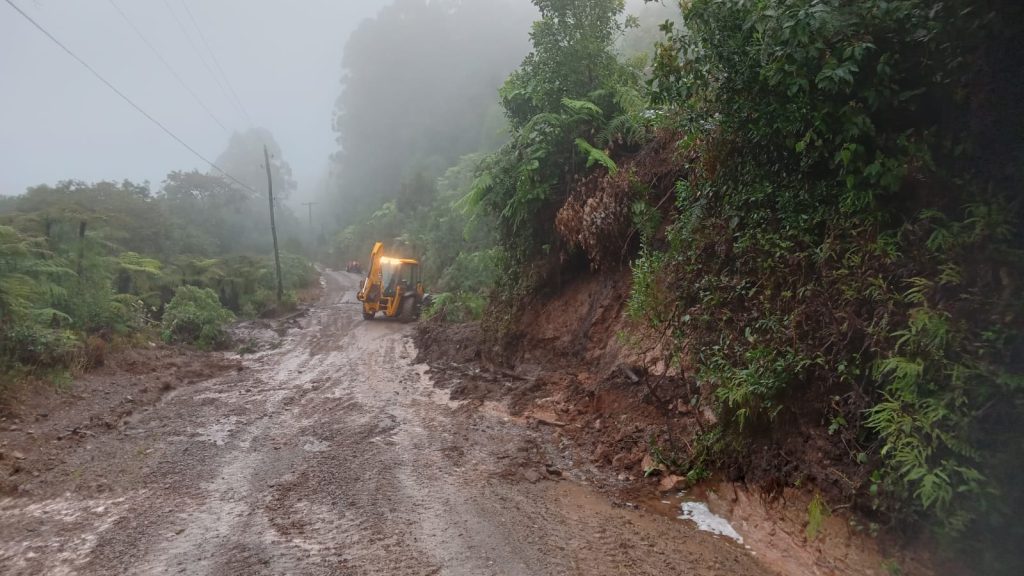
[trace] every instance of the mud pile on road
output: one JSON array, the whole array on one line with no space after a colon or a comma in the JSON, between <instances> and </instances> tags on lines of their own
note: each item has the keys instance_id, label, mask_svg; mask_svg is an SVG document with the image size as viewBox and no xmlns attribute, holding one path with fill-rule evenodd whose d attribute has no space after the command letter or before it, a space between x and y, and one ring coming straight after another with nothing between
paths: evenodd
<instances>
[{"instance_id":1,"label":"mud pile on road","mask_svg":"<svg viewBox=\"0 0 1024 576\"><path fill-rule=\"evenodd\" d=\"M588 275L574 281L555 296L528 306L511 330L500 340L479 323L453 325L430 320L419 324L415 335L420 361L430 365L438 385L450 389L452 399L502 402L512 415L531 417L558 427L588 464L608 469L625 480L644 476L643 460L653 446L672 450L682 447L699 428L701 416L690 408L691 396L682 379L657 354L622 338L622 333L644 334L623 315L630 277L627 270L617 274Z\"/></svg>"}]
</instances>

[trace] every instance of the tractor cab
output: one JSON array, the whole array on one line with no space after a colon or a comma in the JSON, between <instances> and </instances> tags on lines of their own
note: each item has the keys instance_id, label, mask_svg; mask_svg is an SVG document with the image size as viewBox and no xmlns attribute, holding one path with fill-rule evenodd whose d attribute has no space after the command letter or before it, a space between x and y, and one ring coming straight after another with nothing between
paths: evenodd
<instances>
[{"instance_id":1,"label":"tractor cab","mask_svg":"<svg viewBox=\"0 0 1024 576\"><path fill-rule=\"evenodd\" d=\"M397 259L385 257L381 261L385 297L393 297L398 293L408 293L410 289L420 285L420 266L418 261L410 259Z\"/></svg>"}]
</instances>

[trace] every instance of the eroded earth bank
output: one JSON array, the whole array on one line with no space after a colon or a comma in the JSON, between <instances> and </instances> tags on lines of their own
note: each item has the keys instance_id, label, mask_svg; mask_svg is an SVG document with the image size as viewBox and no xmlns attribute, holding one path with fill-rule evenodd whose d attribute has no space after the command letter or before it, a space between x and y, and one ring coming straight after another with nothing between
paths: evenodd
<instances>
[{"instance_id":1,"label":"eroded earth bank","mask_svg":"<svg viewBox=\"0 0 1024 576\"><path fill-rule=\"evenodd\" d=\"M409 325L362 321L355 295L357 276L326 272L324 297L304 314L274 325L257 324L244 328L254 353L213 355L154 352L84 378L44 408L29 402L8 412L0 424L0 469L5 477L0 502L0 574L637 574L748 575L770 573L750 550L732 540L697 530L694 524L618 501L580 481L551 427L507 415L498 405L453 401L432 382L426 366L417 364Z\"/></svg>"}]
</instances>

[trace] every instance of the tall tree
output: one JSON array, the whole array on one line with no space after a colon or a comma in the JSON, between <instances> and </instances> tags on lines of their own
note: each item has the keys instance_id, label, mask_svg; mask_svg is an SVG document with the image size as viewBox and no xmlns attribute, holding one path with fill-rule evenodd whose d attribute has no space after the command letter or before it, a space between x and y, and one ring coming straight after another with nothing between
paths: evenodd
<instances>
[{"instance_id":1,"label":"tall tree","mask_svg":"<svg viewBox=\"0 0 1024 576\"><path fill-rule=\"evenodd\" d=\"M505 0L490 2L460 2L413 0L399 0L357 29L346 44L343 63L342 91L337 101L334 123L340 149L335 156L336 176L323 206L352 223L376 211L384 202L395 199L414 171L435 178L465 154L495 143L495 135L503 125L494 97L496 90L528 49L525 34L533 14L524 3Z\"/></svg>"},{"instance_id":2,"label":"tall tree","mask_svg":"<svg viewBox=\"0 0 1024 576\"><path fill-rule=\"evenodd\" d=\"M558 111L564 98L581 99L591 96L594 92L611 84L618 73L618 62L611 48L624 28L618 19L624 9L624 0L591 0L584 2L573 0L533 0L542 17L534 23L530 37L534 49L507 81L501 93L503 106L514 127L521 128L539 113Z\"/></svg>"},{"instance_id":3,"label":"tall tree","mask_svg":"<svg viewBox=\"0 0 1024 576\"><path fill-rule=\"evenodd\" d=\"M525 261L531 259L540 248L551 243L554 217L572 182L597 160L611 166L611 161L599 150L587 144L606 120L620 113L622 88L629 85L630 77L614 55L614 44L622 29L621 17L624 7L623 0L594 0L590 2L571 0L533 0L542 17L532 26L533 49L500 90L501 101L512 128L510 142L483 162L481 173L470 199L497 216L502 228L503 242L512 254Z\"/></svg>"},{"instance_id":4,"label":"tall tree","mask_svg":"<svg viewBox=\"0 0 1024 576\"><path fill-rule=\"evenodd\" d=\"M267 145L271 158L271 167L275 196L282 201L286 200L296 188L291 168L283 158L282 150L270 131L264 128L253 128L243 132L237 132L233 134L226 149L217 159L218 166L253 190L263 193L267 185L265 170L263 166L263 147Z\"/></svg>"}]
</instances>

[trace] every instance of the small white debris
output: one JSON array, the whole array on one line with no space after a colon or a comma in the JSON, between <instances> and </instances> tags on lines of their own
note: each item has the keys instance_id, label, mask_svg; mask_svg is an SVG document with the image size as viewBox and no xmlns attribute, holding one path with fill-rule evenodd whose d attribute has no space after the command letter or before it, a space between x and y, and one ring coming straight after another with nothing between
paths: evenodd
<instances>
[{"instance_id":1,"label":"small white debris","mask_svg":"<svg viewBox=\"0 0 1024 576\"><path fill-rule=\"evenodd\" d=\"M684 502L681 506L682 513L678 518L694 522L699 530L710 532L714 534L727 537L741 544L743 543L743 539L730 524L727 520L712 513L706 504L701 502Z\"/></svg>"}]
</instances>

